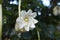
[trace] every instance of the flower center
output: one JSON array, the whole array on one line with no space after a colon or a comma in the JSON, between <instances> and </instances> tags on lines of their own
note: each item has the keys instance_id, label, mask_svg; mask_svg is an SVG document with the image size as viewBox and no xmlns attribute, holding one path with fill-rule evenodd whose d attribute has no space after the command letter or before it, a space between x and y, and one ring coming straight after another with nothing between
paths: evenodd
<instances>
[{"instance_id":1,"label":"flower center","mask_svg":"<svg viewBox=\"0 0 60 40\"><path fill-rule=\"evenodd\" d=\"M24 20L26 22L28 22L29 18L28 20L28 17L25 17Z\"/></svg>"}]
</instances>

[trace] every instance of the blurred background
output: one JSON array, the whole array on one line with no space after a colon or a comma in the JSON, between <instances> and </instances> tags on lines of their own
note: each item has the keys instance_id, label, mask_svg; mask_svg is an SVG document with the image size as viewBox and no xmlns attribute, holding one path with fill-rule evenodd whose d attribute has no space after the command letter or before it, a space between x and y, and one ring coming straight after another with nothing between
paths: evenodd
<instances>
[{"instance_id":1,"label":"blurred background","mask_svg":"<svg viewBox=\"0 0 60 40\"><path fill-rule=\"evenodd\" d=\"M14 30L16 19L18 16L18 0L2 0L2 4L3 16L3 21L2 26L3 24L2 31L2 40L37 40L38 38L37 33L37 29L39 31L40 35L40 39L43 40L60 40L60 0L22 0L21 5L21 10L24 10L29 11L27 10L32 9L34 13L35 11L37 13L37 17L34 19L37 19L39 21L36 25L36 28L31 31L31 29L29 32L25 32L21 33L21 36L18 32L17 34L15 30Z\"/></svg>"}]
</instances>

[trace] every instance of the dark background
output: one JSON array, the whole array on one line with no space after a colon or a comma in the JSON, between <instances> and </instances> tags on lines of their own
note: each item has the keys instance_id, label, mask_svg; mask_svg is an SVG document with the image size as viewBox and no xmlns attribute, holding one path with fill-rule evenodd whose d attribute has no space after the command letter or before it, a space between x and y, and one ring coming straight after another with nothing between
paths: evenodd
<instances>
[{"instance_id":1,"label":"dark background","mask_svg":"<svg viewBox=\"0 0 60 40\"><path fill-rule=\"evenodd\" d=\"M31 30L29 32L25 32L21 34L21 36L18 36L18 33L15 32L14 27L15 27L16 18L18 17L18 4L14 4L14 3L10 4L10 1L12 1L13 2L14 0L2 0L2 8L3 8L3 28L2 31L3 31L3 35L2 35L2 38L3 40L6 39L7 40L7 39L10 39L10 40L17 40L18 39L19 40L20 39L20 40L37 40L39 38L37 37L37 29L40 33L41 40L60 40L60 25L59 22L60 22L60 15L56 16L53 15L53 9L55 6L60 6L60 5L58 5L58 2L60 2L59 0L49 0L50 3L50 5L47 6L43 4L43 2L41 0L22 0L22 2L21 2L21 10L25 10L28 11L29 9L32 9L33 10L33 12L37 12L37 17L36 18L39 22L36 24L36 28L31 31ZM15 1L18 3L18 0ZM41 14L39 15L39 14ZM47 1L46 1L47 2ZM7 38L7 39L6 38Z\"/></svg>"}]
</instances>

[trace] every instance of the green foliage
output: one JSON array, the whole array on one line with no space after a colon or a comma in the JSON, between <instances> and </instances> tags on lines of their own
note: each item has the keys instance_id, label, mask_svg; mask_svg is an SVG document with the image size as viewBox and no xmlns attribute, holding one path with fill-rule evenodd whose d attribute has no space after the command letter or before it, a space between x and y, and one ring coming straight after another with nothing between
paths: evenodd
<instances>
[{"instance_id":1,"label":"green foliage","mask_svg":"<svg viewBox=\"0 0 60 40\"><path fill-rule=\"evenodd\" d=\"M3 7L3 38L5 38L6 35L6 36L11 38L11 40L19 40L20 39L20 40L37 40L37 33L36 32L37 32L37 29L40 32L40 35L41 35L41 40L47 40L49 38L54 40L55 38L56 37L59 36L60 34L56 29L56 27L58 25L58 22L60 21L60 17L59 16L55 16L53 15L53 11L52 11L54 7L54 5L57 5L52 3L54 3L54 1L53 0L51 5L53 6L51 8L45 7L42 3L38 2L37 0L22 0L22 3L21 3L21 10L26 10L27 11L28 9L32 9L32 10L37 12L37 17L36 18L39 22L36 24L36 28L33 30L28 32L28 33L27 32L26 33L22 33L21 38L20 38L16 34L14 34L10 36L11 33L13 28L14 30L15 22L16 22L16 18L18 17L18 5L14 5L14 4L9 4L9 0L3 0L3 3L2 3L3 5L2 6ZM41 15L38 15L38 11L42 13ZM52 16L49 16L48 14L52 14ZM50 30L51 30L52 34L50 33ZM37 6L40 8L37 8ZM24 36L25 34L26 36ZM29 35L26 35L29 34ZM54 29L52 30L52 29ZM58 33L56 34L56 33ZM56 35L58 35L56 36ZM41 9L41 10L40 10ZM57 32L56 32L57 31ZM6 33L7 33L7 34ZM27 37L28 36L28 37ZM57 40L57 39L56 39Z\"/></svg>"},{"instance_id":2,"label":"green foliage","mask_svg":"<svg viewBox=\"0 0 60 40\"><path fill-rule=\"evenodd\" d=\"M0 4L2 4L2 0L0 0Z\"/></svg>"}]
</instances>

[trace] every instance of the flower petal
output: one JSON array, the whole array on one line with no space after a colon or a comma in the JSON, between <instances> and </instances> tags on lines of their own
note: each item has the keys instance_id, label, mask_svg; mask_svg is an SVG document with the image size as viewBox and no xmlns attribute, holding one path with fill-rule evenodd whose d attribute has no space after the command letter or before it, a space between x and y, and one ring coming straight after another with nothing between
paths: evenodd
<instances>
[{"instance_id":1,"label":"flower petal","mask_svg":"<svg viewBox=\"0 0 60 40\"><path fill-rule=\"evenodd\" d=\"M20 29L24 27L27 23L25 22L24 21L22 18L18 17L16 21L16 24Z\"/></svg>"},{"instance_id":2,"label":"flower petal","mask_svg":"<svg viewBox=\"0 0 60 40\"><path fill-rule=\"evenodd\" d=\"M55 16L58 16L58 11L56 10L54 10L53 13Z\"/></svg>"},{"instance_id":3,"label":"flower petal","mask_svg":"<svg viewBox=\"0 0 60 40\"><path fill-rule=\"evenodd\" d=\"M29 27L27 26L24 27L26 31L29 31Z\"/></svg>"},{"instance_id":4,"label":"flower petal","mask_svg":"<svg viewBox=\"0 0 60 40\"><path fill-rule=\"evenodd\" d=\"M29 21L33 22L35 25L38 21L37 20L31 17L32 18L28 18L31 19Z\"/></svg>"},{"instance_id":5,"label":"flower petal","mask_svg":"<svg viewBox=\"0 0 60 40\"><path fill-rule=\"evenodd\" d=\"M15 30L18 31L22 29L23 31L24 26L25 28L26 23L20 22L16 22L15 26Z\"/></svg>"},{"instance_id":6,"label":"flower petal","mask_svg":"<svg viewBox=\"0 0 60 40\"><path fill-rule=\"evenodd\" d=\"M19 22L23 21L23 17L18 17L16 20L16 22Z\"/></svg>"},{"instance_id":7,"label":"flower petal","mask_svg":"<svg viewBox=\"0 0 60 40\"><path fill-rule=\"evenodd\" d=\"M30 8L27 13L30 14L32 13L32 10Z\"/></svg>"},{"instance_id":8,"label":"flower petal","mask_svg":"<svg viewBox=\"0 0 60 40\"><path fill-rule=\"evenodd\" d=\"M36 19L32 19L34 24L36 24L38 21Z\"/></svg>"},{"instance_id":9,"label":"flower petal","mask_svg":"<svg viewBox=\"0 0 60 40\"><path fill-rule=\"evenodd\" d=\"M21 17L26 15L27 14L25 10L22 10L20 14Z\"/></svg>"},{"instance_id":10,"label":"flower petal","mask_svg":"<svg viewBox=\"0 0 60 40\"><path fill-rule=\"evenodd\" d=\"M19 22L20 21L20 17L19 16L16 20L16 22Z\"/></svg>"},{"instance_id":11,"label":"flower petal","mask_svg":"<svg viewBox=\"0 0 60 40\"><path fill-rule=\"evenodd\" d=\"M30 28L33 29L35 28L35 26L33 22L30 23Z\"/></svg>"},{"instance_id":12,"label":"flower petal","mask_svg":"<svg viewBox=\"0 0 60 40\"><path fill-rule=\"evenodd\" d=\"M27 24L24 23L19 23L19 28L21 29Z\"/></svg>"},{"instance_id":13,"label":"flower petal","mask_svg":"<svg viewBox=\"0 0 60 40\"><path fill-rule=\"evenodd\" d=\"M35 11L33 14L31 9L29 9L27 13L30 17L33 16L31 17L36 17L37 15Z\"/></svg>"},{"instance_id":14,"label":"flower petal","mask_svg":"<svg viewBox=\"0 0 60 40\"><path fill-rule=\"evenodd\" d=\"M19 26L16 22L15 26L15 30L18 31L19 30Z\"/></svg>"},{"instance_id":15,"label":"flower petal","mask_svg":"<svg viewBox=\"0 0 60 40\"><path fill-rule=\"evenodd\" d=\"M35 18L37 15L37 13L35 12L30 14L32 15L31 16Z\"/></svg>"}]
</instances>

